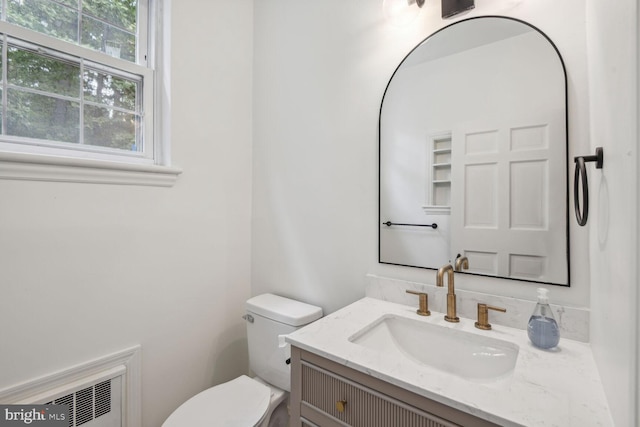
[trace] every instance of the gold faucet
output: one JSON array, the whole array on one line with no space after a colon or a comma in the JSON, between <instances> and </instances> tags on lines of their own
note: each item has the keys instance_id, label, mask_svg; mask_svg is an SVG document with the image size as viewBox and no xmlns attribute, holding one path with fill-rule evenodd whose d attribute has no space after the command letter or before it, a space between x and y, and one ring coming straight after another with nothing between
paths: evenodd
<instances>
[{"instance_id":1,"label":"gold faucet","mask_svg":"<svg viewBox=\"0 0 640 427\"><path fill-rule=\"evenodd\" d=\"M459 256L456 258L455 265L455 271L462 271L463 268L468 269L469 268L469 264L468 259L466 256Z\"/></svg>"},{"instance_id":2,"label":"gold faucet","mask_svg":"<svg viewBox=\"0 0 640 427\"><path fill-rule=\"evenodd\" d=\"M426 293L410 290L406 290L406 293L417 295L419 296L419 307L416 312L418 315L425 316L430 316L430 312L428 308L428 296Z\"/></svg>"},{"instance_id":3,"label":"gold faucet","mask_svg":"<svg viewBox=\"0 0 640 427\"><path fill-rule=\"evenodd\" d=\"M500 307L496 307L492 306L482 303L477 303L477 316L478 320L475 323L475 327L479 329L487 330L491 330L492 328L491 324L488 321L488 310L492 310L502 312L506 312L506 309Z\"/></svg>"},{"instance_id":4,"label":"gold faucet","mask_svg":"<svg viewBox=\"0 0 640 427\"><path fill-rule=\"evenodd\" d=\"M454 286L454 269L449 263L439 269L437 274L437 278L436 285L439 287L443 287L444 274L448 272L448 282L447 305L447 313L445 316L446 321L455 323L459 322L459 318L456 313L456 298Z\"/></svg>"}]
</instances>

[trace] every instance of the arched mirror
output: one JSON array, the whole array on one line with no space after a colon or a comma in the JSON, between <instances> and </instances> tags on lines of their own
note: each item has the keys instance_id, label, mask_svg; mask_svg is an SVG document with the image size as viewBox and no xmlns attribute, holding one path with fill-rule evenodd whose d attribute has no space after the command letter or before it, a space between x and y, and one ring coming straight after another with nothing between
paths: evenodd
<instances>
[{"instance_id":1,"label":"arched mirror","mask_svg":"<svg viewBox=\"0 0 640 427\"><path fill-rule=\"evenodd\" d=\"M467 273L569 286L567 109L566 76L562 59L552 42L536 28L519 20L502 17L478 17L457 22L433 34L411 51L396 69L385 91L380 110L379 133L380 152L379 259L381 263L436 269L463 255L470 261Z\"/></svg>"}]
</instances>

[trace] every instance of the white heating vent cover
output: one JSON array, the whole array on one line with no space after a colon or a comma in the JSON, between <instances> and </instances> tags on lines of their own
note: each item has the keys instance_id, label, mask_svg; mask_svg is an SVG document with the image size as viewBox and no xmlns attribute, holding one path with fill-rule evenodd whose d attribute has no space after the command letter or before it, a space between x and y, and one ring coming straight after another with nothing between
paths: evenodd
<instances>
[{"instance_id":1,"label":"white heating vent cover","mask_svg":"<svg viewBox=\"0 0 640 427\"><path fill-rule=\"evenodd\" d=\"M113 378L75 390L66 395L46 403L49 404L66 404L69 408L69 427L83 426L86 427L122 427L122 376Z\"/></svg>"},{"instance_id":2,"label":"white heating vent cover","mask_svg":"<svg viewBox=\"0 0 640 427\"><path fill-rule=\"evenodd\" d=\"M141 347L138 345L94 359L47 375L10 386L0 390L0 402L7 404L25 404L54 402L59 404L66 403L73 406L69 427L141 427Z\"/></svg>"}]
</instances>

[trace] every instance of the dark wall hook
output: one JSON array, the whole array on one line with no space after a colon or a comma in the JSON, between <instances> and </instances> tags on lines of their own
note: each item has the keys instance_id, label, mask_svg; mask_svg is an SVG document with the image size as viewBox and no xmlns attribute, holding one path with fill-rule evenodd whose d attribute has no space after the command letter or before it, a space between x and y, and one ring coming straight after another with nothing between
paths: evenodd
<instances>
[{"instance_id":1,"label":"dark wall hook","mask_svg":"<svg viewBox=\"0 0 640 427\"><path fill-rule=\"evenodd\" d=\"M596 162L596 169L603 169L603 147L596 147L596 155L584 156L576 156L574 159L576 166L575 165L574 182L574 203L576 218L579 225L582 226L586 225L589 211L589 202L588 179L585 164L589 162ZM581 204L579 198L579 181L581 182L582 186L583 201L581 210Z\"/></svg>"}]
</instances>

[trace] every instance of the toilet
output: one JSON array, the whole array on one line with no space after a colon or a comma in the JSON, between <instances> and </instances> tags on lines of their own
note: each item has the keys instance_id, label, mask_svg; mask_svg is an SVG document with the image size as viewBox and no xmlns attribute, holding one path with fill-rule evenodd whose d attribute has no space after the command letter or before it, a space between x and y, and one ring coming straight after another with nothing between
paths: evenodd
<instances>
[{"instance_id":1,"label":"toilet","mask_svg":"<svg viewBox=\"0 0 640 427\"><path fill-rule=\"evenodd\" d=\"M205 390L191 398L175 410L163 424L163 427L206 427L214 426L237 427L285 427L288 423L288 397L290 389L290 346L284 342L284 337L294 331L322 317L322 308L272 294L263 294L249 299L246 303L246 314L242 317L246 320L250 367L256 376L252 378L244 375L227 382Z\"/></svg>"}]
</instances>

